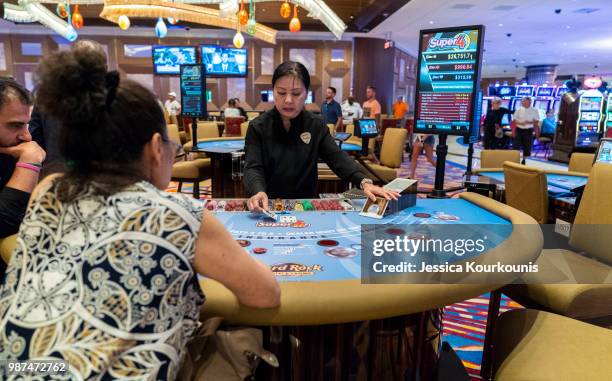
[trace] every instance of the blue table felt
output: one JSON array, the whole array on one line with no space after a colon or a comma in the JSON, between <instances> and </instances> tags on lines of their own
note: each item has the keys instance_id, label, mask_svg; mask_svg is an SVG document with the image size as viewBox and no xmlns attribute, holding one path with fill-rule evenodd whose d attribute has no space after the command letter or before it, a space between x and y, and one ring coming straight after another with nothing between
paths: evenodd
<instances>
[{"instance_id":1,"label":"blue table felt","mask_svg":"<svg viewBox=\"0 0 612 381\"><path fill-rule=\"evenodd\" d=\"M322 211L300 212L291 212L282 215L294 216L299 221L303 221L306 226L301 228L256 225L273 222L260 214L254 214L247 212L229 212L219 211L214 214L225 226L236 240L242 240L245 250L271 267L289 264L300 266L300 271L294 274L282 275L276 274L279 281L299 282L304 281L343 280L361 278L361 224L420 224L419 228L429 228L436 224L451 225L464 225L456 230L495 225L494 234L489 234L485 246L488 250L498 245L510 236L513 227L510 222L476 205L461 199L448 199L440 200L418 199L417 205L379 220L362 216L357 212L328 212ZM335 247L354 252L354 256L339 258L325 253ZM338 244L330 246L321 246L321 240L330 240ZM441 215L455 215L459 220L441 219ZM394 235L384 239L395 239ZM454 259L468 259L458 257Z\"/></svg>"},{"instance_id":2,"label":"blue table felt","mask_svg":"<svg viewBox=\"0 0 612 381\"><path fill-rule=\"evenodd\" d=\"M546 174L549 191L551 193L566 193L571 190L578 187L585 185L588 179L587 177L576 176L556 174ZM501 171L493 171L489 172L480 172L479 175L486 176L492 178L501 182L505 181L504 177L504 173Z\"/></svg>"},{"instance_id":3,"label":"blue table felt","mask_svg":"<svg viewBox=\"0 0 612 381\"><path fill-rule=\"evenodd\" d=\"M244 149L244 139L233 139L229 140L225 140L211 141L199 142L197 146L198 150L205 152L218 153L229 153L242 150ZM343 151L361 151L361 146L355 144L349 143L343 143L341 147Z\"/></svg>"}]
</instances>

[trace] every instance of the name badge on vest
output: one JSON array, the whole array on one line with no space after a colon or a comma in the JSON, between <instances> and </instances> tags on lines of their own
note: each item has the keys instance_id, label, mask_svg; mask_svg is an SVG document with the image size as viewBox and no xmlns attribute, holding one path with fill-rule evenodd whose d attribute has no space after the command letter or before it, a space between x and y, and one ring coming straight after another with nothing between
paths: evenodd
<instances>
[{"instance_id":1,"label":"name badge on vest","mask_svg":"<svg viewBox=\"0 0 612 381\"><path fill-rule=\"evenodd\" d=\"M309 132L305 132L300 135L301 140L306 144L309 144L311 140L311 133Z\"/></svg>"}]
</instances>

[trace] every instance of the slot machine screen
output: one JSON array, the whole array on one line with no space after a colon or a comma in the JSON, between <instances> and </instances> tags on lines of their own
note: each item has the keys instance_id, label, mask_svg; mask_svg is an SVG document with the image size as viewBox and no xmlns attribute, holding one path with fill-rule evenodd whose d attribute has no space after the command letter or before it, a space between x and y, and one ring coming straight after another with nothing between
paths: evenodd
<instances>
[{"instance_id":1,"label":"slot machine screen","mask_svg":"<svg viewBox=\"0 0 612 381\"><path fill-rule=\"evenodd\" d=\"M506 109L510 109L510 100L508 99L502 99L501 103L501 107L508 108Z\"/></svg>"},{"instance_id":2,"label":"slot machine screen","mask_svg":"<svg viewBox=\"0 0 612 381\"><path fill-rule=\"evenodd\" d=\"M482 58L482 45L484 29L483 25L425 30L420 31L417 72L417 88L415 114L415 126L414 131L418 133L441 133L453 135L468 135L474 119L481 117L477 114L477 95L480 79L480 69Z\"/></svg>"},{"instance_id":3,"label":"slot machine screen","mask_svg":"<svg viewBox=\"0 0 612 381\"><path fill-rule=\"evenodd\" d=\"M612 139L608 138L603 138L605 139L601 139L597 153L595 159L595 163L603 163L612 164Z\"/></svg>"},{"instance_id":4,"label":"slot machine screen","mask_svg":"<svg viewBox=\"0 0 612 381\"><path fill-rule=\"evenodd\" d=\"M532 96L534 91L534 87L532 86L518 86L517 89L516 95L521 97L528 96Z\"/></svg>"},{"instance_id":5,"label":"slot machine screen","mask_svg":"<svg viewBox=\"0 0 612 381\"><path fill-rule=\"evenodd\" d=\"M600 111L601 109L601 104L602 98L600 97L584 97L580 99L580 106L582 111Z\"/></svg>"},{"instance_id":6,"label":"slot machine screen","mask_svg":"<svg viewBox=\"0 0 612 381\"><path fill-rule=\"evenodd\" d=\"M497 90L497 96L502 97L512 97L516 96L516 87L514 86L499 86Z\"/></svg>"}]
</instances>

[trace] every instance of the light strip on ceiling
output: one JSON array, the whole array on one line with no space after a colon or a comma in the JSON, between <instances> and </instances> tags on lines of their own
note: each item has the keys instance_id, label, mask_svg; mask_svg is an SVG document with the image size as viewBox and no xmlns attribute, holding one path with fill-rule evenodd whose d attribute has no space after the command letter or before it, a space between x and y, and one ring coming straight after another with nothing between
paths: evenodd
<instances>
[{"instance_id":1,"label":"light strip on ceiling","mask_svg":"<svg viewBox=\"0 0 612 381\"><path fill-rule=\"evenodd\" d=\"M125 15L131 18L147 18L172 17L184 21L228 29L234 29L237 24L237 20L236 16L232 15L228 17L220 17L219 10L210 8L178 3L171 3L166 1L148 0L133 0L129 1L121 0L107 0L100 16L100 17L117 24L119 16ZM256 26L256 31L253 37L272 44L276 44L276 30L270 28L258 23Z\"/></svg>"}]
</instances>

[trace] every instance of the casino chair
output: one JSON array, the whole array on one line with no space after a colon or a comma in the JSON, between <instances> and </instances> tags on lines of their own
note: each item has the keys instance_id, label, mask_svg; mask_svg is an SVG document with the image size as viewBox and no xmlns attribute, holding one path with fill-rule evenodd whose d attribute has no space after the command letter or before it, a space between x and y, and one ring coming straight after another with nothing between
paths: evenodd
<instances>
[{"instance_id":1,"label":"casino chair","mask_svg":"<svg viewBox=\"0 0 612 381\"><path fill-rule=\"evenodd\" d=\"M538 168L523 165L508 161L503 163L503 167L505 180L505 190L506 204L527 214L534 218L539 223L547 223L549 219L548 210L549 205L547 179L544 171Z\"/></svg>"},{"instance_id":2,"label":"casino chair","mask_svg":"<svg viewBox=\"0 0 612 381\"><path fill-rule=\"evenodd\" d=\"M501 381L530 380L534 381L555 380L579 380L606 381L611 379L612 371L612 331L554 314L530 309L517 309L505 313L500 316L498 325L493 342L493 360L494 380Z\"/></svg>"},{"instance_id":3,"label":"casino chair","mask_svg":"<svg viewBox=\"0 0 612 381\"><path fill-rule=\"evenodd\" d=\"M219 133L217 122L213 122L209 121L204 122L198 121L197 124L197 135L198 141L203 139L220 138ZM190 152L193 144L191 140L183 145L185 152ZM194 157L201 158L206 158L207 156L203 153L196 153Z\"/></svg>"},{"instance_id":4,"label":"casino chair","mask_svg":"<svg viewBox=\"0 0 612 381\"><path fill-rule=\"evenodd\" d=\"M544 249L537 262L541 272L523 275L524 284L514 284L505 287L502 291L522 305L547 311L604 326L612 327L612 250L610 250L610 238L612 234L612 199L609 195L609 191L612 187L612 164L595 164L592 169L570 233L569 244L575 251L560 249Z\"/></svg>"},{"instance_id":5,"label":"casino chair","mask_svg":"<svg viewBox=\"0 0 612 381\"><path fill-rule=\"evenodd\" d=\"M388 128L385 133L380 154L380 158L379 163L374 163L365 159L359 162L374 176L373 180L377 183L381 184L385 184L397 178L397 171L401 166L403 159L403 153L404 147L407 137L407 132L405 129L393 128Z\"/></svg>"},{"instance_id":6,"label":"casino chair","mask_svg":"<svg viewBox=\"0 0 612 381\"><path fill-rule=\"evenodd\" d=\"M568 167L568 171L572 172L589 173L592 167L595 158L595 154L574 152L571 155Z\"/></svg>"},{"instance_id":7,"label":"casino chair","mask_svg":"<svg viewBox=\"0 0 612 381\"><path fill-rule=\"evenodd\" d=\"M249 125L250 122L248 121L244 121L240 126L240 136L244 138L245 137L246 137L247 132Z\"/></svg>"},{"instance_id":8,"label":"casino chair","mask_svg":"<svg viewBox=\"0 0 612 381\"><path fill-rule=\"evenodd\" d=\"M328 124L327 125L327 126L329 130L329 132L332 137L335 136L335 124L330 124L332 123Z\"/></svg>"},{"instance_id":9,"label":"casino chair","mask_svg":"<svg viewBox=\"0 0 612 381\"><path fill-rule=\"evenodd\" d=\"M186 160L188 155L184 155L181 160L175 162L172 167L171 180L178 182L178 187L177 192L181 191L183 182L193 182L193 197L199 200L200 194L199 187L199 183L211 177L211 158L197 158L193 160ZM175 125L167 125L169 139L180 144L180 137L178 129Z\"/></svg>"},{"instance_id":10,"label":"casino chair","mask_svg":"<svg viewBox=\"0 0 612 381\"><path fill-rule=\"evenodd\" d=\"M516 150L492 150L486 149L481 151L480 155L480 169L473 170L472 172L475 173L486 171L496 170L498 171L503 168L503 163L507 161L516 163L520 163L520 151Z\"/></svg>"},{"instance_id":11,"label":"casino chair","mask_svg":"<svg viewBox=\"0 0 612 381\"><path fill-rule=\"evenodd\" d=\"M249 121L250 121L256 118L260 115L260 112L246 112L248 120Z\"/></svg>"},{"instance_id":12,"label":"casino chair","mask_svg":"<svg viewBox=\"0 0 612 381\"><path fill-rule=\"evenodd\" d=\"M226 117L224 122L225 122L224 134L222 135L225 137L237 137L241 136L241 124L245 121L244 117L240 116L241 117Z\"/></svg>"}]
</instances>

